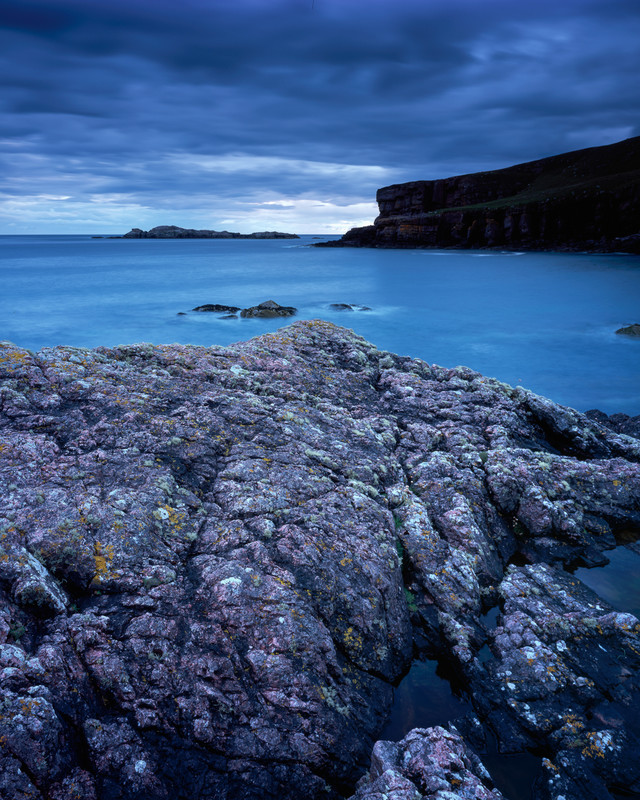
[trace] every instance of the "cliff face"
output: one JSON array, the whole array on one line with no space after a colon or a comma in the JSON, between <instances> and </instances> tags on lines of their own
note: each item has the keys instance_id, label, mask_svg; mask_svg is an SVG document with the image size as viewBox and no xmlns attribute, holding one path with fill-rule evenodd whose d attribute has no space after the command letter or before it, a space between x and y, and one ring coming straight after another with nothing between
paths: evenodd
<instances>
[{"instance_id":1,"label":"cliff face","mask_svg":"<svg viewBox=\"0 0 640 800\"><path fill-rule=\"evenodd\" d=\"M378 190L377 197L380 213L373 226L351 229L338 245L404 247L511 247L529 249L590 249L640 251L640 136L613 145L577 151L490 172L483 172L438 180L413 182L389 186Z\"/></svg>"},{"instance_id":2,"label":"cliff face","mask_svg":"<svg viewBox=\"0 0 640 800\"><path fill-rule=\"evenodd\" d=\"M456 721L457 732L437 728L415 731L398 744L379 743L356 797L412 800L434 785L443 796L498 798L477 756L495 734L504 753L534 748L546 754L536 800L562 795L568 800L606 800L610 785L640 791L640 622L630 614L617 612L563 568L576 562L601 564L616 532L640 527L640 443L570 409L463 368L447 369L380 351L350 330L310 320L229 348L137 345L89 350L60 347L33 353L3 342L0 352L0 797L39 800L258 800L341 800L361 773L390 705L394 683L404 674L416 649L441 658L473 703L475 716ZM500 612L496 624L483 615L491 607Z\"/></svg>"}]
</instances>

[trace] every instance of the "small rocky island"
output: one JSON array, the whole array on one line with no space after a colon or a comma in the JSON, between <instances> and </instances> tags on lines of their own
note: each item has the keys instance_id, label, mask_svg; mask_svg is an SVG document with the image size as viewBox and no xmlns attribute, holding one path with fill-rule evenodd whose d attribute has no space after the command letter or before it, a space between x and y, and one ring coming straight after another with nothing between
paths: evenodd
<instances>
[{"instance_id":1,"label":"small rocky island","mask_svg":"<svg viewBox=\"0 0 640 800\"><path fill-rule=\"evenodd\" d=\"M272 300L268 300L256 305L242 309L240 307L220 304L206 304L195 307L192 311L204 313L211 313L224 314L224 318L236 318L238 311L242 318L266 318L287 317L294 316L297 312L297 308L290 306L283 306Z\"/></svg>"},{"instance_id":2,"label":"small rocky island","mask_svg":"<svg viewBox=\"0 0 640 800\"><path fill-rule=\"evenodd\" d=\"M258 232L243 234L235 232L187 229L171 225L156 226L147 232L135 227L120 238L133 239L296 239L301 238L295 234L272 231Z\"/></svg>"},{"instance_id":3,"label":"small rocky island","mask_svg":"<svg viewBox=\"0 0 640 800\"><path fill-rule=\"evenodd\" d=\"M316 247L363 246L373 247L506 248L533 250L584 250L640 253L640 136L614 144L567 153L499 170L462 175L440 180L421 180L378 189L377 200L380 212L373 225L352 229L339 240L316 243Z\"/></svg>"},{"instance_id":4,"label":"small rocky island","mask_svg":"<svg viewBox=\"0 0 640 800\"><path fill-rule=\"evenodd\" d=\"M578 412L463 367L445 368L379 350L353 332L316 319L228 347L139 344L90 350L59 346L33 353L5 342L0 347L1 538L0 543L0 797L36 800L341 800L502 797L482 761L487 752L534 754L540 769L532 796L539 800L606 800L640 793L640 621L597 597L569 568L606 563L606 551L640 532L640 441L632 435L639 420ZM434 658L470 699L471 710L442 727L416 728L398 742L378 741L398 682L416 657Z\"/></svg>"}]
</instances>

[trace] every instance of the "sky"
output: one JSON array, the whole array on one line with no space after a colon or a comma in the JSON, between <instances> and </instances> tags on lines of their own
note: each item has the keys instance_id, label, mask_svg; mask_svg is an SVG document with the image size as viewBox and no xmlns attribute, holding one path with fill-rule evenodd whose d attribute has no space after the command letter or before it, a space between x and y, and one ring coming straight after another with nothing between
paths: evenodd
<instances>
[{"instance_id":1,"label":"sky","mask_svg":"<svg viewBox=\"0 0 640 800\"><path fill-rule=\"evenodd\" d=\"M494 169L571 150L611 143L640 133L640 0L218 0L0 0L0 234L121 234L136 226L145 229L162 224L243 232L276 230L299 233L341 233L356 225L371 224L377 213L375 190L389 184Z\"/></svg>"}]
</instances>

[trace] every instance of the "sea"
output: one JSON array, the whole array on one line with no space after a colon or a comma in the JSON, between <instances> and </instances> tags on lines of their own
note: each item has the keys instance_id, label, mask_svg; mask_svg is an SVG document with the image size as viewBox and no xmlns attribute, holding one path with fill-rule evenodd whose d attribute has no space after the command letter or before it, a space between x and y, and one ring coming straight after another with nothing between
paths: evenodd
<instances>
[{"instance_id":1,"label":"sea","mask_svg":"<svg viewBox=\"0 0 640 800\"><path fill-rule=\"evenodd\" d=\"M640 414L640 340L616 334L617 328L640 322L640 256L621 254L314 248L313 243L337 237L305 236L295 240L131 240L102 236L0 236L0 338L32 350L59 345L90 347L140 342L225 345L275 330L296 320L322 318L356 331L380 348L449 367L462 364L513 385L520 385L580 411L597 408L607 413ZM469 710L469 703L448 680L446 667L434 661L416 661L396 691L396 698L383 736L397 740L412 727L442 724ZM578 569L577 576L619 610L640 614L638 550L621 546L610 552L611 562L605 568ZM527 798L540 769L540 758L528 752L504 755L495 751L482 756L498 786L508 798ZM213 303L247 307L270 299L299 309L293 319L222 319L222 315L192 311L196 306ZM352 304L355 310L335 310L332 304Z\"/></svg>"},{"instance_id":2,"label":"sea","mask_svg":"<svg viewBox=\"0 0 640 800\"><path fill-rule=\"evenodd\" d=\"M269 299L298 308L296 319L322 318L352 329L381 348L449 367L463 364L513 385L521 385L579 411L596 408L608 413L640 414L640 340L614 333L618 328L640 321L640 256L617 254L547 253L481 251L314 248L312 244L332 237L307 235L295 240L139 240L46 235L40 236L0 236L0 337L32 350L61 344L83 347L141 342L228 345L291 324L292 319L221 319L219 315L191 311L197 305L216 303L247 307ZM338 311L330 308L335 302L365 306L371 310Z\"/></svg>"}]
</instances>

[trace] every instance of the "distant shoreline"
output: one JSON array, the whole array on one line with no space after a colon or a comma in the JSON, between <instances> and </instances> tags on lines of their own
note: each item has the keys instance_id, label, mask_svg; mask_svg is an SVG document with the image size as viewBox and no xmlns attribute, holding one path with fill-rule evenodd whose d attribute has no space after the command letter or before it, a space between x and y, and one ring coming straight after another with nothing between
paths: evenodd
<instances>
[{"instance_id":1,"label":"distant shoreline","mask_svg":"<svg viewBox=\"0 0 640 800\"><path fill-rule=\"evenodd\" d=\"M106 237L110 238L141 239L296 239L301 238L296 234L273 231L267 231L242 234L237 232L206 230L187 229L176 226L157 226L148 231L144 231L138 228L134 228L121 237Z\"/></svg>"}]
</instances>

